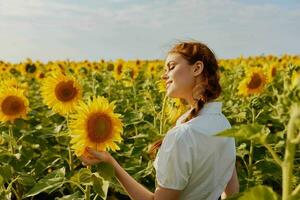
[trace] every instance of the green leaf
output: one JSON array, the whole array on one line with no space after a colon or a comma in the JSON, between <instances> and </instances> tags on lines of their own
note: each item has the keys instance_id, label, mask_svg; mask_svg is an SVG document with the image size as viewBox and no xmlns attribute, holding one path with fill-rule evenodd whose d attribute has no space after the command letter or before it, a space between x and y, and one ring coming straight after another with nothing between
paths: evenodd
<instances>
[{"instance_id":1,"label":"green leaf","mask_svg":"<svg viewBox=\"0 0 300 200\"><path fill-rule=\"evenodd\" d=\"M13 167L7 164L6 164L2 166L0 166L0 174L5 182L9 182L10 180L13 176L14 171Z\"/></svg>"},{"instance_id":2,"label":"green leaf","mask_svg":"<svg viewBox=\"0 0 300 200\"><path fill-rule=\"evenodd\" d=\"M17 145L16 140L15 138L10 136L9 134L3 133L2 135L5 141L12 145L14 147L18 146Z\"/></svg>"},{"instance_id":3,"label":"green leaf","mask_svg":"<svg viewBox=\"0 0 300 200\"><path fill-rule=\"evenodd\" d=\"M72 176L70 180L79 184L86 185L92 185L92 174L90 170L86 168L81 168L79 171L79 172Z\"/></svg>"},{"instance_id":4,"label":"green leaf","mask_svg":"<svg viewBox=\"0 0 300 200\"><path fill-rule=\"evenodd\" d=\"M248 140L252 140L256 142L257 143L265 143L265 141L269 132L269 131L265 126L255 123L251 124L246 124L235 126L229 129L227 129L216 134L216 136L221 136L234 137L241 141Z\"/></svg>"},{"instance_id":5,"label":"green leaf","mask_svg":"<svg viewBox=\"0 0 300 200\"><path fill-rule=\"evenodd\" d=\"M65 179L65 168L61 168L59 169L54 171L38 181L30 191L26 194L25 194L23 198L34 196L42 192L50 193L56 190L61 187L62 187L63 184Z\"/></svg>"},{"instance_id":6,"label":"green leaf","mask_svg":"<svg viewBox=\"0 0 300 200\"><path fill-rule=\"evenodd\" d=\"M80 200L84 200L84 197L79 193L81 192L77 191L76 192L70 195L67 195L60 198L55 199L58 200L75 200L73 199Z\"/></svg>"},{"instance_id":7,"label":"green leaf","mask_svg":"<svg viewBox=\"0 0 300 200\"><path fill-rule=\"evenodd\" d=\"M300 192L299 192L296 194L291 195L290 199L293 200L299 200L300 198Z\"/></svg>"},{"instance_id":8,"label":"green leaf","mask_svg":"<svg viewBox=\"0 0 300 200\"><path fill-rule=\"evenodd\" d=\"M112 178L113 177L115 176L115 172L113 166L111 164L103 162L102 162L98 164L97 168L100 175L102 177L106 180L109 180L109 182Z\"/></svg>"},{"instance_id":9,"label":"green leaf","mask_svg":"<svg viewBox=\"0 0 300 200\"><path fill-rule=\"evenodd\" d=\"M36 183L34 179L31 175L26 174L22 174L20 175L19 176L18 181L21 185L31 187Z\"/></svg>"},{"instance_id":10,"label":"green leaf","mask_svg":"<svg viewBox=\"0 0 300 200\"><path fill-rule=\"evenodd\" d=\"M107 194L109 186L109 181L105 181L98 173L94 173L92 177L93 183L93 188L96 193L103 199L106 199L107 198Z\"/></svg>"},{"instance_id":11,"label":"green leaf","mask_svg":"<svg viewBox=\"0 0 300 200\"><path fill-rule=\"evenodd\" d=\"M250 188L250 189L233 197L229 198L229 200L278 200L278 197L271 187L267 186L260 185Z\"/></svg>"}]
</instances>

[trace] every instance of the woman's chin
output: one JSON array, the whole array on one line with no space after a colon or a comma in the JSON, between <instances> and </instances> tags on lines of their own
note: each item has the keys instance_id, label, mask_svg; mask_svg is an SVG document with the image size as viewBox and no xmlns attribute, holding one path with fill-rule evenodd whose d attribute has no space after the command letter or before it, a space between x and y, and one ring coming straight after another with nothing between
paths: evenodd
<instances>
[{"instance_id":1,"label":"woman's chin","mask_svg":"<svg viewBox=\"0 0 300 200\"><path fill-rule=\"evenodd\" d=\"M172 93L171 92L167 90L166 92L166 96L168 96L168 97L172 98Z\"/></svg>"},{"instance_id":2,"label":"woman's chin","mask_svg":"<svg viewBox=\"0 0 300 200\"><path fill-rule=\"evenodd\" d=\"M173 94L175 93L171 90L167 90L166 93L166 95L170 98L177 98L176 94Z\"/></svg>"}]
</instances>

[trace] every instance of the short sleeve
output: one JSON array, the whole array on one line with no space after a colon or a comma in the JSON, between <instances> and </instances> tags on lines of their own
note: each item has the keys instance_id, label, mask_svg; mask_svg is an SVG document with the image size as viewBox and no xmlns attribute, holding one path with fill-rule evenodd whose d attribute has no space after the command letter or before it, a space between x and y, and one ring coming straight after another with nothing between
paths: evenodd
<instances>
[{"instance_id":1,"label":"short sleeve","mask_svg":"<svg viewBox=\"0 0 300 200\"><path fill-rule=\"evenodd\" d=\"M188 183L190 176L192 172L192 152L191 143L187 142L189 141L187 129L186 127L180 127L168 133L164 139L162 144L159 150L154 163L156 170L156 179L158 184L162 187L171 189L182 190L185 188Z\"/></svg>"}]
</instances>

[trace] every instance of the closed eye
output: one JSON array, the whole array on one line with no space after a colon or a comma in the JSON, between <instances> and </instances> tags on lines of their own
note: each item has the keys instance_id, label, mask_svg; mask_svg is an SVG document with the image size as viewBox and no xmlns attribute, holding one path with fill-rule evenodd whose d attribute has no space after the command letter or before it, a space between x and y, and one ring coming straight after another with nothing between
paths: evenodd
<instances>
[{"instance_id":1,"label":"closed eye","mask_svg":"<svg viewBox=\"0 0 300 200\"><path fill-rule=\"evenodd\" d=\"M171 65L170 63L167 64L168 68L167 71L165 68L164 70L165 74L168 70L169 71L175 68L176 65L173 61Z\"/></svg>"}]
</instances>

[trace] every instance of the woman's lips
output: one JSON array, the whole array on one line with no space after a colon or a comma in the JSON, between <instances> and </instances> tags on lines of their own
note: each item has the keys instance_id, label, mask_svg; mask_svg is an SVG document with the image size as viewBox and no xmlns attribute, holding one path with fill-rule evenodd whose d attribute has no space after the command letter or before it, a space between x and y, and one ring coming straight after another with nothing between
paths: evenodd
<instances>
[{"instance_id":1,"label":"woman's lips","mask_svg":"<svg viewBox=\"0 0 300 200\"><path fill-rule=\"evenodd\" d=\"M169 81L166 86L167 89L169 86L173 81Z\"/></svg>"}]
</instances>

